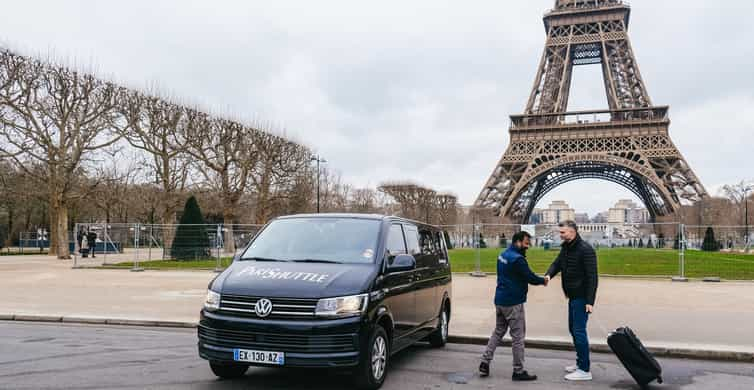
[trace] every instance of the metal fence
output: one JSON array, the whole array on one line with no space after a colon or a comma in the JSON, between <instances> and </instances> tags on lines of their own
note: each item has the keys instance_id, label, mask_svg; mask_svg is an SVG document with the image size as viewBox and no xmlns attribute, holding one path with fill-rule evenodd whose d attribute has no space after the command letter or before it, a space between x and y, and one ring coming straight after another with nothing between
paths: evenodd
<instances>
[{"instance_id":1,"label":"metal fence","mask_svg":"<svg viewBox=\"0 0 754 390\"><path fill-rule=\"evenodd\" d=\"M71 241L69 245L74 257L74 267L110 265L129 265L135 270L141 270L141 264L150 262L176 260L214 262L217 270L226 266L237 250L245 246L260 229L262 225L246 225L236 224L232 225L216 224L192 225L132 224L77 223L74 228Z\"/></svg>"},{"instance_id":2,"label":"metal fence","mask_svg":"<svg viewBox=\"0 0 754 390\"><path fill-rule=\"evenodd\" d=\"M754 252L750 246L754 238L754 232L744 226L696 226L673 223L608 223L596 224L579 224L580 236L597 250L600 273L620 276L663 277L683 280L687 278L741 280L754 281ZM262 225L228 225L218 224L196 225L108 224L90 224L78 223L71 234L70 247L73 254L75 267L88 266L117 265L138 270L145 264L154 266L156 261L190 260L202 262L201 268L213 268L220 270L228 265L237 248L244 247L260 229ZM480 224L443 225L448 238L451 262L454 272L468 272L478 275L496 272L496 258L501 250L509 245L512 235L524 229L532 235L532 247L527 255L530 263L535 272L544 273L549 265L557 256L561 243L558 226L550 224L526 225ZM83 235L91 232L95 233L94 245L87 241L88 252L83 246Z\"/></svg>"},{"instance_id":3,"label":"metal fence","mask_svg":"<svg viewBox=\"0 0 754 390\"><path fill-rule=\"evenodd\" d=\"M721 279L754 281L754 252L751 247L754 233L744 226L693 226L674 223L591 223L579 225L579 235L597 250L600 273L620 276L663 277L685 280L690 277L715 281ZM466 224L442 226L448 233L449 245L454 248L450 258L455 271L479 275L496 272L496 257L502 249L510 244L510 239L516 232L524 230L530 233L532 246L528 254L529 261L535 272L544 273L549 265L557 256L561 243L558 226L545 224L533 225ZM712 232L704 246L704 237L709 227Z\"/></svg>"}]
</instances>

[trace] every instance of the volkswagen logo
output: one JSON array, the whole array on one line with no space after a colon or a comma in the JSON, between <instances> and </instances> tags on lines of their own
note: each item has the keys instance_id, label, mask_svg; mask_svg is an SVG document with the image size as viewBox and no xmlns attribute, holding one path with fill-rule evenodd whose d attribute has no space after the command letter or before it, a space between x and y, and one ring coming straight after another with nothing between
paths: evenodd
<instances>
[{"instance_id":1,"label":"volkswagen logo","mask_svg":"<svg viewBox=\"0 0 754 390\"><path fill-rule=\"evenodd\" d=\"M268 316L272 311L273 306L271 300L264 298L259 300L255 304L255 312L257 316L263 318Z\"/></svg>"}]
</instances>

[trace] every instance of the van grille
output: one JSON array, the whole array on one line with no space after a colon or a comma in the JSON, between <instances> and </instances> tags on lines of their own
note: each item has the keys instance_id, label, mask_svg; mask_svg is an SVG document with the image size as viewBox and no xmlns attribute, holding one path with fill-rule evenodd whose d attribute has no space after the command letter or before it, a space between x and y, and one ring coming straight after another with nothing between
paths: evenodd
<instances>
[{"instance_id":1,"label":"van grille","mask_svg":"<svg viewBox=\"0 0 754 390\"><path fill-rule=\"evenodd\" d=\"M317 299L270 298L266 298L272 302L272 313L263 319L290 319L297 320L310 319L314 318L316 306L318 301ZM254 307L257 301L264 297L256 297L222 294L221 299L219 312L228 315L241 317L260 318L255 312Z\"/></svg>"},{"instance_id":2,"label":"van grille","mask_svg":"<svg viewBox=\"0 0 754 390\"><path fill-rule=\"evenodd\" d=\"M357 341L356 334L318 335L306 335L263 333L211 328L200 324L198 328L198 335L201 341L214 346L229 348L237 348L257 350L269 350L292 353L329 353L352 352L357 350Z\"/></svg>"}]
</instances>

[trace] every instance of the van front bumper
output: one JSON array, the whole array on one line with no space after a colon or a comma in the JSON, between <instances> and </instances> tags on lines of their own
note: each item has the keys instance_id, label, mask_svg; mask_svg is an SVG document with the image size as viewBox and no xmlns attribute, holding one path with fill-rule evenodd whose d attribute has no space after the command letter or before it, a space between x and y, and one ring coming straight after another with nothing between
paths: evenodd
<instances>
[{"instance_id":1,"label":"van front bumper","mask_svg":"<svg viewBox=\"0 0 754 390\"><path fill-rule=\"evenodd\" d=\"M368 323L361 317L327 320L267 320L235 317L202 310L198 331L198 348L200 357L214 362L227 363L234 363L234 349L242 349L285 353L285 367L334 367L353 366L358 365L361 346L366 344L364 339L368 333Z\"/></svg>"}]
</instances>

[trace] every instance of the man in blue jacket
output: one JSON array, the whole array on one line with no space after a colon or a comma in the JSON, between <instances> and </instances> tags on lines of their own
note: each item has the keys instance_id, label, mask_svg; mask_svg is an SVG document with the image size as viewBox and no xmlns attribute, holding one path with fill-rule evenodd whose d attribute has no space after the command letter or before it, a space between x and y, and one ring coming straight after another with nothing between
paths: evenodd
<instances>
[{"instance_id":1,"label":"man in blue jacket","mask_svg":"<svg viewBox=\"0 0 754 390\"><path fill-rule=\"evenodd\" d=\"M512 381L533 381L537 379L537 375L530 375L524 368L524 344L526 328L524 304L527 299L528 285L547 285L547 281L533 272L529 267L525 254L530 245L531 234L521 230L513 236L511 246L501 253L497 262L497 284L495 296L496 316L496 327L490 338L482 359L479 369L481 376L485 377L489 375L489 365L493 358L496 348L502 341L503 337L509 330L512 339L513 361Z\"/></svg>"}]
</instances>

